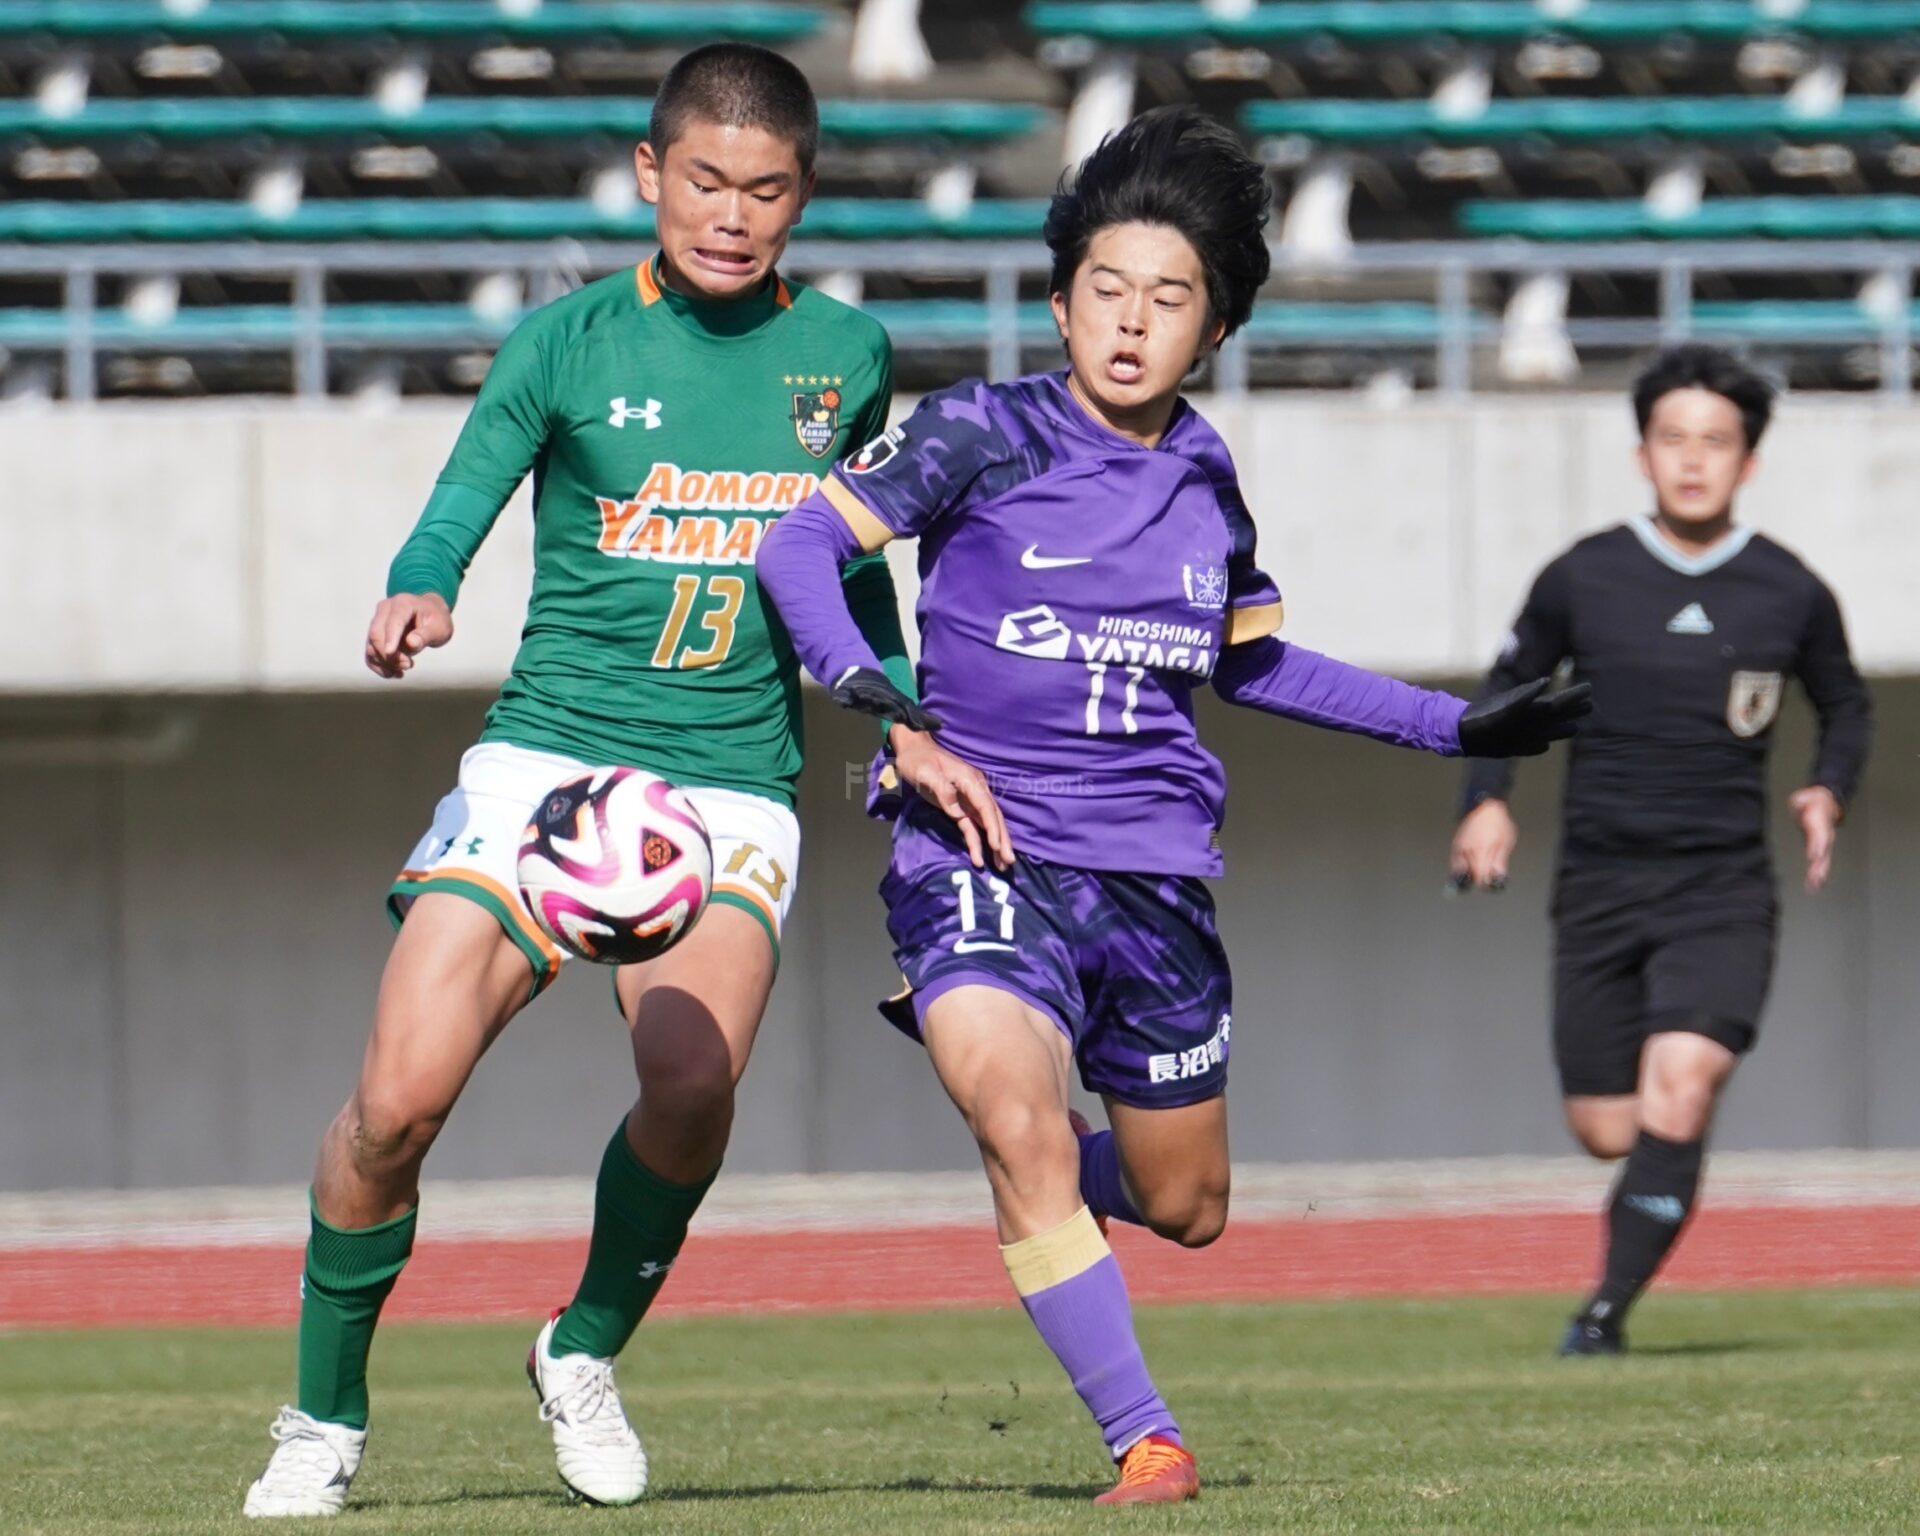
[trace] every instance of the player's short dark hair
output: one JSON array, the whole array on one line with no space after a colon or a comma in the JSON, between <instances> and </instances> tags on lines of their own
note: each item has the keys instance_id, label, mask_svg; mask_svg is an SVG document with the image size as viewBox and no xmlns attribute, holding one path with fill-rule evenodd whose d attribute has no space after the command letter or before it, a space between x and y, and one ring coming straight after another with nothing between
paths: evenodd
<instances>
[{"instance_id":1,"label":"player's short dark hair","mask_svg":"<svg viewBox=\"0 0 1920 1536\"><path fill-rule=\"evenodd\" d=\"M694 120L730 127L756 127L793 145L803 175L812 170L819 145L819 116L815 95L804 73L793 63L772 50L751 43L722 42L693 49L674 64L659 87L653 105L647 140L661 157Z\"/></svg>"},{"instance_id":2,"label":"player's short dark hair","mask_svg":"<svg viewBox=\"0 0 1920 1536\"><path fill-rule=\"evenodd\" d=\"M1664 349L1640 374L1633 385L1632 400L1640 432L1644 438L1658 400L1676 390L1698 387L1728 399L1741 413L1748 453L1756 448L1770 420L1776 390L1770 380L1725 349L1702 343L1684 343Z\"/></svg>"},{"instance_id":3,"label":"player's short dark hair","mask_svg":"<svg viewBox=\"0 0 1920 1536\"><path fill-rule=\"evenodd\" d=\"M1262 170L1227 127L1186 105L1151 109L1106 138L1078 167L1062 178L1045 220L1044 237L1053 255L1049 292L1067 293L1095 235L1106 227L1133 222L1167 226L1184 236L1201 258L1211 315L1231 334L1249 319L1255 296L1270 274L1270 259L1264 233L1271 193Z\"/></svg>"}]
</instances>

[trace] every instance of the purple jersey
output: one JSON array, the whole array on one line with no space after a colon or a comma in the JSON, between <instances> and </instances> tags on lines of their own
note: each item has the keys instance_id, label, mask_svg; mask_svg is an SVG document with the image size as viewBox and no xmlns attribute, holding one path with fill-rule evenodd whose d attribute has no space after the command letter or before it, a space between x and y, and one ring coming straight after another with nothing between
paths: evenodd
<instances>
[{"instance_id":1,"label":"purple jersey","mask_svg":"<svg viewBox=\"0 0 1920 1536\"><path fill-rule=\"evenodd\" d=\"M921 698L941 724L941 743L988 774L1021 853L1079 869L1176 875L1217 875L1225 783L1220 764L1198 744L1191 690L1206 680L1228 701L1321 726L1454 756L1465 700L1401 683L1271 638L1280 621L1279 593L1254 562L1254 533L1224 445L1203 419L1181 401L1158 448L1145 449L1099 426L1054 374L991 386L972 382L926 398L912 417L847 460L768 534L757 559L760 577L811 673L829 686L881 665L848 616L837 567L893 535L920 537Z\"/></svg>"},{"instance_id":2,"label":"purple jersey","mask_svg":"<svg viewBox=\"0 0 1920 1536\"><path fill-rule=\"evenodd\" d=\"M1147 450L1098 424L1069 393L1063 373L993 385L971 381L923 399L914 416L841 465L837 482L896 535L920 537L921 694L927 709L942 721L941 744L986 773L1022 852L1079 868L1216 875L1221 861L1213 838L1224 814L1225 773L1195 734L1192 689L1212 676L1228 643L1270 633L1280 621L1280 593L1254 562L1255 534L1225 445L1206 420L1182 400L1158 448Z\"/></svg>"}]
</instances>

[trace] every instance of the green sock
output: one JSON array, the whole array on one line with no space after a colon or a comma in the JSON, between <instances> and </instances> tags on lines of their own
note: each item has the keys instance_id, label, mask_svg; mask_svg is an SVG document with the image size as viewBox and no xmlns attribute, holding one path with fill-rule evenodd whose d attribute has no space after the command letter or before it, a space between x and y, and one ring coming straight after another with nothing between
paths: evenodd
<instances>
[{"instance_id":1,"label":"green sock","mask_svg":"<svg viewBox=\"0 0 1920 1536\"><path fill-rule=\"evenodd\" d=\"M660 1178L640 1163L627 1142L624 1120L607 1146L597 1179L594 1224L587 1264L573 1300L555 1328L550 1348L554 1355L581 1353L608 1359L620 1353L659 1292L682 1245L691 1220L712 1183L714 1175L695 1185L679 1185Z\"/></svg>"},{"instance_id":2,"label":"green sock","mask_svg":"<svg viewBox=\"0 0 1920 1536\"><path fill-rule=\"evenodd\" d=\"M378 1316L413 1248L417 1209L369 1229L345 1230L328 1225L314 1208L303 1276L299 1333L297 1408L315 1419L364 1429L368 1420L367 1362Z\"/></svg>"}]
</instances>

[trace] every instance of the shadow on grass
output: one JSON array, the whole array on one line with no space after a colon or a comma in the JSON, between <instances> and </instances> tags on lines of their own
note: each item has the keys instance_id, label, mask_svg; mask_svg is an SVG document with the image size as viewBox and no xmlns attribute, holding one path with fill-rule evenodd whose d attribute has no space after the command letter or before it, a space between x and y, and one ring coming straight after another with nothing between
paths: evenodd
<instances>
[{"instance_id":1,"label":"shadow on grass","mask_svg":"<svg viewBox=\"0 0 1920 1536\"><path fill-rule=\"evenodd\" d=\"M1089 1502L1109 1485L1105 1484L1023 1484L910 1478L882 1482L669 1487L648 1492L641 1504L716 1502L820 1495L942 1493L1014 1494L1055 1501ZM501 1489L485 1491L436 1494L417 1498L386 1496L353 1501L349 1512L371 1513L382 1510L421 1509L472 1503L516 1503L563 1506L578 1502L563 1490ZM1234 1477L1208 1480L1209 1489L1252 1487L1252 1478L1244 1473Z\"/></svg>"},{"instance_id":2,"label":"shadow on grass","mask_svg":"<svg viewBox=\"0 0 1920 1536\"><path fill-rule=\"evenodd\" d=\"M415 1497L391 1495L352 1499L347 1508L346 1515L412 1509L423 1509L464 1504L511 1503L565 1507L579 1502L563 1488L520 1488L444 1493Z\"/></svg>"},{"instance_id":3,"label":"shadow on grass","mask_svg":"<svg viewBox=\"0 0 1920 1536\"><path fill-rule=\"evenodd\" d=\"M910 1493L966 1493L1023 1494L1031 1498L1064 1501L1090 1501L1110 1484L1021 1484L915 1478L904 1478L881 1482L814 1484L781 1483L755 1486L666 1488L648 1495L646 1502L689 1502L819 1495ZM1209 1479L1206 1488L1241 1488L1253 1485L1251 1477L1243 1473L1231 1478Z\"/></svg>"},{"instance_id":4,"label":"shadow on grass","mask_svg":"<svg viewBox=\"0 0 1920 1536\"><path fill-rule=\"evenodd\" d=\"M1781 1352L1791 1347L1783 1340L1754 1338L1719 1341L1699 1341L1671 1344L1635 1345L1628 1355L1655 1358L1712 1357L1748 1353L1768 1353Z\"/></svg>"}]
</instances>

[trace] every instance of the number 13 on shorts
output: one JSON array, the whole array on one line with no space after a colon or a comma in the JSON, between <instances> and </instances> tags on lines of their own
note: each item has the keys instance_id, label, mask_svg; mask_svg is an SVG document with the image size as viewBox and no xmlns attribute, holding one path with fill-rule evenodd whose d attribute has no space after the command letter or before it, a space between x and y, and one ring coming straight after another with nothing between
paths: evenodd
<instances>
[{"instance_id":1,"label":"number 13 on shorts","mask_svg":"<svg viewBox=\"0 0 1920 1536\"><path fill-rule=\"evenodd\" d=\"M1014 952L1014 909L1010 900L1012 890L1006 881L991 875L977 875L973 870L955 870L950 877L957 893L961 933L953 940L952 949L962 954L986 951ZM976 890L976 881L984 885L989 901L983 905Z\"/></svg>"}]
</instances>

